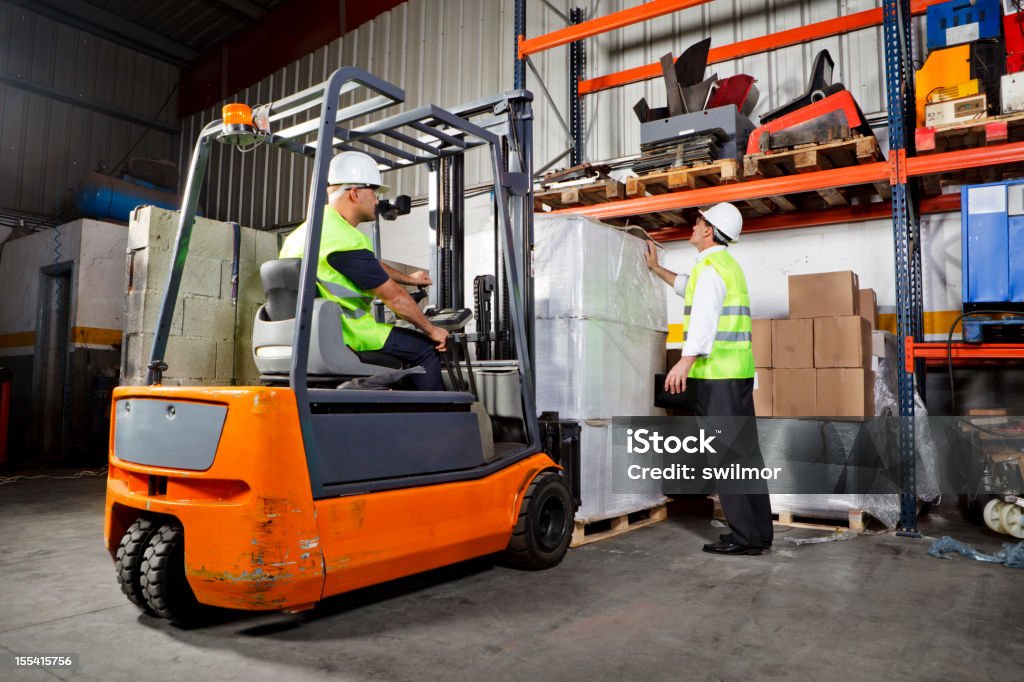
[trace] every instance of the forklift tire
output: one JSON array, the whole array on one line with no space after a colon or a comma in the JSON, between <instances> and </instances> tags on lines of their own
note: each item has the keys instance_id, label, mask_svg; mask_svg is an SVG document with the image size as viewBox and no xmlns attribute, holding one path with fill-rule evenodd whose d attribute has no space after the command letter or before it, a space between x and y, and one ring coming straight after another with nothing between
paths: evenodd
<instances>
[{"instance_id":1,"label":"forklift tire","mask_svg":"<svg viewBox=\"0 0 1024 682\"><path fill-rule=\"evenodd\" d=\"M198 602L185 574L184 567L184 530L178 522L163 524L152 537L144 552L141 568L140 584L147 606L154 614L186 627L198 625L205 621L214 609Z\"/></svg>"},{"instance_id":2,"label":"forklift tire","mask_svg":"<svg viewBox=\"0 0 1024 682\"><path fill-rule=\"evenodd\" d=\"M564 557L571 540L574 521L574 506L571 494L562 476L556 472L546 471L537 475L528 488L521 504L519 516L504 556L508 564L517 568L532 570L540 570L553 567L560 563Z\"/></svg>"},{"instance_id":3,"label":"forklift tire","mask_svg":"<svg viewBox=\"0 0 1024 682\"><path fill-rule=\"evenodd\" d=\"M140 517L127 529L120 542L115 556L115 569L118 582L122 591L132 603L146 611L152 613L144 597L140 583L143 555L152 537L159 530L159 525L151 519Z\"/></svg>"}]
</instances>

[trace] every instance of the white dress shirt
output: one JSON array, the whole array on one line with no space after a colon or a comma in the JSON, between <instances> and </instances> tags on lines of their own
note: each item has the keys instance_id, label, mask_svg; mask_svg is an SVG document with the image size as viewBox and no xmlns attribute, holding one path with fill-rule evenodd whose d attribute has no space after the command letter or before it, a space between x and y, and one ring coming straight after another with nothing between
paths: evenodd
<instances>
[{"instance_id":1,"label":"white dress shirt","mask_svg":"<svg viewBox=\"0 0 1024 682\"><path fill-rule=\"evenodd\" d=\"M696 281L690 318L682 351L682 356L706 356L710 354L717 331L718 320L722 310L726 293L725 282L713 267L707 267L701 273ZM674 281L673 288L678 295L685 297L685 289L689 279L689 274L679 274ZM701 252L697 257L695 265L711 254L725 249L725 246L717 245Z\"/></svg>"}]
</instances>

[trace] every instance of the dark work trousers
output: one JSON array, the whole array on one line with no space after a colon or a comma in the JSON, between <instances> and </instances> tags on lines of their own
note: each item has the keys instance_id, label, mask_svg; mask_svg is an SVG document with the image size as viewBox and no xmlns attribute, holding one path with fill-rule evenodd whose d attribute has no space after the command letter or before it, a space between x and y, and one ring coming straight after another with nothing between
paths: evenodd
<instances>
[{"instance_id":1,"label":"dark work trousers","mask_svg":"<svg viewBox=\"0 0 1024 682\"><path fill-rule=\"evenodd\" d=\"M407 379L412 383L416 390L433 391L445 391L441 377L440 364L440 357L433 342L423 334L412 330L399 327L395 327L391 331L385 343L380 352L399 358L409 366L421 366L426 370L425 374L408 375Z\"/></svg>"},{"instance_id":2,"label":"dark work trousers","mask_svg":"<svg viewBox=\"0 0 1024 682\"><path fill-rule=\"evenodd\" d=\"M687 379L687 393L693 391L694 409L701 427L712 432L718 431L733 436L727 448L719 448L717 454L708 453L708 464L713 467L727 466L738 461L742 466L764 468L764 462L759 447L753 399L753 379L691 379ZM718 484L719 499L736 544L764 547L770 546L773 538L773 523L767 483L763 481L753 484L747 480L742 486L744 493L729 493L727 484Z\"/></svg>"}]
</instances>

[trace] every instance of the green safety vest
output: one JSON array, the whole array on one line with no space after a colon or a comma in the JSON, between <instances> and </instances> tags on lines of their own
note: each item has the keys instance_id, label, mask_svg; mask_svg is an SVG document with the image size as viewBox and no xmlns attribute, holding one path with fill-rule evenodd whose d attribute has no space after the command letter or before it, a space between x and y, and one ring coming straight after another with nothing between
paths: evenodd
<instances>
[{"instance_id":1,"label":"green safety vest","mask_svg":"<svg viewBox=\"0 0 1024 682\"><path fill-rule=\"evenodd\" d=\"M372 244L368 238L351 225L335 210L329 206L324 209L323 224L318 258L317 284L320 295L329 300L337 302L342 308L341 323L346 345L357 351L372 351L381 349L393 327L376 321L372 312L373 294L360 288L351 280L328 264L327 257L332 253L365 249L372 252ZM280 258L303 258L306 239L306 223L304 223L286 237L280 253Z\"/></svg>"},{"instance_id":2,"label":"green safety vest","mask_svg":"<svg viewBox=\"0 0 1024 682\"><path fill-rule=\"evenodd\" d=\"M723 250L708 254L694 267L684 292L684 342L689 326L694 294L698 277L708 267L712 267L721 277L725 284L726 292L721 313L718 319L717 332L709 355L698 358L692 366L688 377L699 379L744 379L753 378L755 373L751 339L751 323L749 298L745 276L737 261L727 251Z\"/></svg>"}]
</instances>

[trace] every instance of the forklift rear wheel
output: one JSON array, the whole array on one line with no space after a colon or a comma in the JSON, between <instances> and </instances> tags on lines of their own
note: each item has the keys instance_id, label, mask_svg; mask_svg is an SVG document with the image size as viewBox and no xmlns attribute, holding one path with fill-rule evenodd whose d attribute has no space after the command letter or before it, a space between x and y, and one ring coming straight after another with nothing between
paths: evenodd
<instances>
[{"instance_id":1,"label":"forklift rear wheel","mask_svg":"<svg viewBox=\"0 0 1024 682\"><path fill-rule=\"evenodd\" d=\"M115 568L118 582L122 591L132 603L147 611L152 613L145 599L140 582L141 574L141 566L144 553L152 537L159 529L159 524L148 518L140 517L127 529L120 542L115 556Z\"/></svg>"},{"instance_id":2,"label":"forklift rear wheel","mask_svg":"<svg viewBox=\"0 0 1024 682\"><path fill-rule=\"evenodd\" d=\"M1002 533L1006 532L1002 525L1001 516L1002 506L1004 505L1003 501L997 498L992 498L985 506L983 512L983 519L986 526L991 530L998 533Z\"/></svg>"},{"instance_id":3,"label":"forklift rear wheel","mask_svg":"<svg viewBox=\"0 0 1024 682\"><path fill-rule=\"evenodd\" d=\"M512 566L532 570L546 569L557 565L564 557L571 540L574 514L571 494L562 476L555 472L547 471L539 474L530 485L522 502L518 519L505 554L506 559Z\"/></svg>"},{"instance_id":4,"label":"forklift rear wheel","mask_svg":"<svg viewBox=\"0 0 1024 682\"><path fill-rule=\"evenodd\" d=\"M198 625L206 619L213 609L199 603L187 579L184 569L184 530L177 521L162 525L152 537L144 552L141 568L140 584L147 605L152 612L182 626Z\"/></svg>"},{"instance_id":5,"label":"forklift rear wheel","mask_svg":"<svg viewBox=\"0 0 1024 682\"><path fill-rule=\"evenodd\" d=\"M1016 504L1004 502L1000 512L1000 521L1004 532L1018 539L1024 539L1024 510Z\"/></svg>"}]
</instances>

